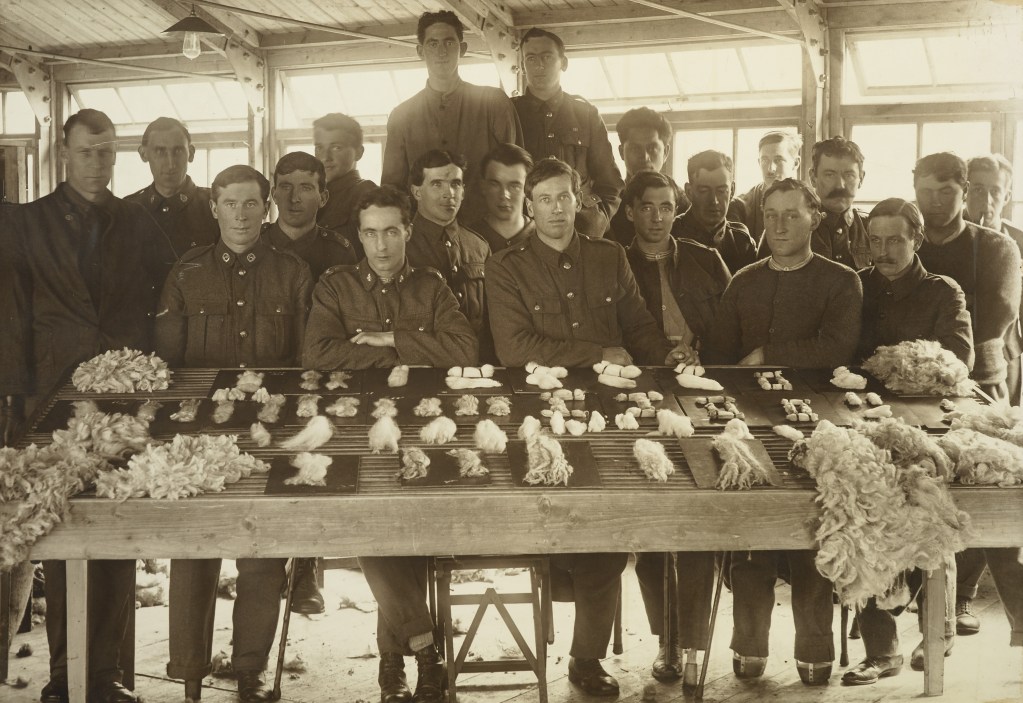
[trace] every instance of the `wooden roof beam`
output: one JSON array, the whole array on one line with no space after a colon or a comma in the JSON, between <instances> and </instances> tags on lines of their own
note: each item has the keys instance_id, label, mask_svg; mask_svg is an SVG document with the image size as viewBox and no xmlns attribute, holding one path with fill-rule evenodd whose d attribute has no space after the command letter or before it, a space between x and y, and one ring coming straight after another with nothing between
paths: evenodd
<instances>
[{"instance_id":1,"label":"wooden roof beam","mask_svg":"<svg viewBox=\"0 0 1023 703\"><path fill-rule=\"evenodd\" d=\"M519 41L519 33L504 17L511 19L508 13L492 11L489 6L494 3L482 2L478 0L440 0L441 4L457 14L462 22L483 38L497 67L502 85L506 91L513 95L519 94L522 88L518 57Z\"/></svg>"},{"instance_id":2,"label":"wooden roof beam","mask_svg":"<svg viewBox=\"0 0 1023 703\"><path fill-rule=\"evenodd\" d=\"M802 34L805 53L816 76L818 84L823 86L826 79L826 57L828 52L827 39L827 23L816 0L777 0L798 26Z\"/></svg>"},{"instance_id":3,"label":"wooden roof beam","mask_svg":"<svg viewBox=\"0 0 1023 703\"><path fill-rule=\"evenodd\" d=\"M705 15L684 10L649 0L629 0L629 2L662 11L666 13L715 25L787 43L798 41L790 37L745 26L736 24Z\"/></svg>"},{"instance_id":4,"label":"wooden roof beam","mask_svg":"<svg viewBox=\"0 0 1023 703\"><path fill-rule=\"evenodd\" d=\"M35 116L40 125L45 127L51 123L52 87L52 77L48 69L27 56L5 51L0 51L0 55L4 57L3 65L14 75L17 82L26 97Z\"/></svg>"}]
</instances>

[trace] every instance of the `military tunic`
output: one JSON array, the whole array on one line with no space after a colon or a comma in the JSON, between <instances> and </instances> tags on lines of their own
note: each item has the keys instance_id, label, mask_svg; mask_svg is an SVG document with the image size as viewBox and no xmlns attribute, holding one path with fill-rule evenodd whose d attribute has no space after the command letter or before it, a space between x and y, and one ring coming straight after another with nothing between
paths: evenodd
<instances>
[{"instance_id":1,"label":"military tunic","mask_svg":"<svg viewBox=\"0 0 1023 703\"><path fill-rule=\"evenodd\" d=\"M353 265L358 261L355 250L347 238L318 225L294 241L281 229L278 221L272 224L268 223L263 226L262 235L267 238L272 246L281 251L289 251L299 256L309 266L314 284L328 268L340 265Z\"/></svg>"},{"instance_id":2,"label":"military tunic","mask_svg":"<svg viewBox=\"0 0 1023 703\"><path fill-rule=\"evenodd\" d=\"M358 265L335 267L329 270L315 288L306 334L303 362L304 367L324 370L390 367L400 364L434 366L459 365L475 365L478 359L476 338L464 315L459 311L456 299L438 272L428 268L416 269L407 264L400 273L388 281L379 277L364 258ZM395 347L380 347L350 342L350 338L361 332L394 332Z\"/></svg>"},{"instance_id":3,"label":"military tunic","mask_svg":"<svg viewBox=\"0 0 1023 703\"><path fill-rule=\"evenodd\" d=\"M353 170L327 183L327 189L329 194L327 203L319 210L317 217L318 224L348 239L355 252L355 261L359 260L365 255L358 234L358 219L355 213L355 208L366 194L376 186L371 180L363 179L357 169Z\"/></svg>"},{"instance_id":4,"label":"military tunic","mask_svg":"<svg viewBox=\"0 0 1023 703\"><path fill-rule=\"evenodd\" d=\"M811 247L814 252L856 270L870 266L872 262L868 238L866 214L854 208L850 208L841 214L827 212L812 236ZM769 255L769 251L763 251L763 256Z\"/></svg>"},{"instance_id":5,"label":"military tunic","mask_svg":"<svg viewBox=\"0 0 1023 703\"><path fill-rule=\"evenodd\" d=\"M755 241L762 247L764 229L763 210L763 195L766 188L763 183L759 183L744 194L735 196L730 203L726 215L727 220L744 224ZM770 252L764 252L761 256L767 256Z\"/></svg>"},{"instance_id":6,"label":"military tunic","mask_svg":"<svg viewBox=\"0 0 1023 703\"><path fill-rule=\"evenodd\" d=\"M615 242L576 234L565 251L560 253L546 244L536 235L518 247L503 250L487 262L487 292L491 326L499 359L505 366L523 366L531 360L547 365L589 366L601 360L604 347L625 347L638 364L663 364L672 347L647 309L626 258L625 251Z\"/></svg>"},{"instance_id":7,"label":"military tunic","mask_svg":"<svg viewBox=\"0 0 1023 703\"><path fill-rule=\"evenodd\" d=\"M723 220L713 231L707 229L697 221L691 209L677 220L678 237L690 239L718 251L730 271L733 275L744 267L757 260L757 249L755 241L743 224L727 219Z\"/></svg>"},{"instance_id":8,"label":"military tunic","mask_svg":"<svg viewBox=\"0 0 1023 703\"><path fill-rule=\"evenodd\" d=\"M610 220L618 209L624 183L614 158L606 128L596 108L582 97L560 91L548 101L539 100L527 87L526 94L511 98L522 126L524 146L536 162L548 157L556 157L573 167L582 179L582 209L577 216L576 227L579 232L590 236L601 237L606 233Z\"/></svg>"},{"instance_id":9,"label":"military tunic","mask_svg":"<svg viewBox=\"0 0 1023 703\"><path fill-rule=\"evenodd\" d=\"M192 248L213 244L218 240L220 235L218 223L212 214L210 205L211 195L210 189L197 187L188 176L176 195L165 197L156 190L155 183L125 198L126 201L141 205L151 216L170 241L179 258Z\"/></svg>"},{"instance_id":10,"label":"military tunic","mask_svg":"<svg viewBox=\"0 0 1023 703\"><path fill-rule=\"evenodd\" d=\"M483 219L477 221L468 228L482 236L490 248L492 254L504 249L516 246L522 243L535 232L535 223L526 217L526 223L522 229L510 238L506 238L499 233Z\"/></svg>"}]
</instances>

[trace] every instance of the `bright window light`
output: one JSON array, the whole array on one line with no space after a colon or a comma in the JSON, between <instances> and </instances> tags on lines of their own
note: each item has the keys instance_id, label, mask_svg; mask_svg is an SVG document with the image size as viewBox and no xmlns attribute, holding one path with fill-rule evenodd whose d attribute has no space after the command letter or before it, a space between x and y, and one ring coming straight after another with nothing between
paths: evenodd
<instances>
[{"instance_id":1,"label":"bright window light","mask_svg":"<svg viewBox=\"0 0 1023 703\"><path fill-rule=\"evenodd\" d=\"M857 43L857 61L862 70L862 78L866 85L872 87L915 86L931 85L932 81L923 40L919 38L895 39L861 41Z\"/></svg>"},{"instance_id":2,"label":"bright window light","mask_svg":"<svg viewBox=\"0 0 1023 703\"><path fill-rule=\"evenodd\" d=\"M734 48L721 49L674 52L670 54L680 81L683 92L689 94L738 93L749 92L750 88Z\"/></svg>"},{"instance_id":3,"label":"bright window light","mask_svg":"<svg viewBox=\"0 0 1023 703\"><path fill-rule=\"evenodd\" d=\"M161 116L171 116L177 113L162 85L141 85L139 86L128 86L118 89L118 93L132 117L132 121L138 123L148 123Z\"/></svg>"},{"instance_id":4,"label":"bright window light","mask_svg":"<svg viewBox=\"0 0 1023 703\"><path fill-rule=\"evenodd\" d=\"M566 72L562 74L562 88L566 92L583 96L588 100L593 101L611 99L616 97L599 58L593 57L579 56L581 57L570 57Z\"/></svg>"},{"instance_id":5,"label":"bright window light","mask_svg":"<svg viewBox=\"0 0 1023 703\"><path fill-rule=\"evenodd\" d=\"M650 54L611 55L605 58L605 65L615 93L624 97L671 96L678 95L678 87L673 77L666 55L662 53Z\"/></svg>"},{"instance_id":6,"label":"bright window light","mask_svg":"<svg viewBox=\"0 0 1023 703\"><path fill-rule=\"evenodd\" d=\"M976 122L945 122L924 124L922 128L921 145L921 156L942 151L952 151L964 159L968 159L973 156L990 153L991 149L991 123L986 120Z\"/></svg>"},{"instance_id":7,"label":"bright window light","mask_svg":"<svg viewBox=\"0 0 1023 703\"><path fill-rule=\"evenodd\" d=\"M794 44L773 44L743 47L738 49L742 59L753 90L759 91L782 90L801 90L802 48Z\"/></svg>"},{"instance_id":8,"label":"bright window light","mask_svg":"<svg viewBox=\"0 0 1023 703\"><path fill-rule=\"evenodd\" d=\"M22 91L3 92L3 132L7 134L34 134L36 130L36 119L28 100Z\"/></svg>"},{"instance_id":9,"label":"bright window light","mask_svg":"<svg viewBox=\"0 0 1023 703\"><path fill-rule=\"evenodd\" d=\"M860 147L865 157L864 167L865 175L864 181L858 193L857 200L864 203L875 203L890 197L900 197L911 200L915 198L912 171L917 158L916 145L917 124L877 124L873 125L854 125L849 138Z\"/></svg>"},{"instance_id":10,"label":"bright window light","mask_svg":"<svg viewBox=\"0 0 1023 703\"><path fill-rule=\"evenodd\" d=\"M681 187L687 180L687 163L690 157L705 150L716 150L731 156L733 149L732 129L711 129L709 130L684 130L676 131L672 148L673 158L673 170L674 178Z\"/></svg>"},{"instance_id":11,"label":"bright window light","mask_svg":"<svg viewBox=\"0 0 1023 703\"><path fill-rule=\"evenodd\" d=\"M82 108L90 108L102 111L116 124L126 124L132 122L132 117L114 88L88 88L77 91Z\"/></svg>"}]
</instances>

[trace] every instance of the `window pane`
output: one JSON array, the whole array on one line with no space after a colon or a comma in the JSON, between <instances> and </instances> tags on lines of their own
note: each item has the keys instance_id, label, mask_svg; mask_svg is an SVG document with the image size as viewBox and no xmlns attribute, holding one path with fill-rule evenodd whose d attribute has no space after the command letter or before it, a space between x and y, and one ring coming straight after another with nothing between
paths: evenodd
<instances>
[{"instance_id":1,"label":"window pane","mask_svg":"<svg viewBox=\"0 0 1023 703\"><path fill-rule=\"evenodd\" d=\"M795 131L789 126L780 125L752 128L738 129L737 148L735 157L735 171L736 193L745 193L763 180L762 173L759 166L759 154L758 147L759 141L764 134L770 131Z\"/></svg>"},{"instance_id":2,"label":"window pane","mask_svg":"<svg viewBox=\"0 0 1023 703\"><path fill-rule=\"evenodd\" d=\"M465 64L460 65L459 70L459 75L464 81L475 84L499 88L501 87L500 79L496 67L493 62L483 62L485 63Z\"/></svg>"},{"instance_id":3,"label":"window pane","mask_svg":"<svg viewBox=\"0 0 1023 703\"><path fill-rule=\"evenodd\" d=\"M147 124L160 116L177 117L177 112L171 102L162 86L154 85L147 85L143 86L128 86L120 88L118 92L125 105L132 116L134 122Z\"/></svg>"},{"instance_id":4,"label":"window pane","mask_svg":"<svg viewBox=\"0 0 1023 703\"><path fill-rule=\"evenodd\" d=\"M364 144L364 155L358 162L357 167L361 177L372 181L379 184L382 171L382 158L383 144L380 142L372 142L366 141Z\"/></svg>"},{"instance_id":5,"label":"window pane","mask_svg":"<svg viewBox=\"0 0 1023 703\"><path fill-rule=\"evenodd\" d=\"M670 55L684 92L690 94L702 94L748 92L749 87L746 81L735 49L700 50L681 52L674 52Z\"/></svg>"},{"instance_id":6,"label":"window pane","mask_svg":"<svg viewBox=\"0 0 1023 703\"><path fill-rule=\"evenodd\" d=\"M591 101L605 99L611 99L615 97L599 59L595 57L574 57L570 59L569 66L562 76L562 87L566 92L579 95Z\"/></svg>"},{"instance_id":7,"label":"window pane","mask_svg":"<svg viewBox=\"0 0 1023 703\"><path fill-rule=\"evenodd\" d=\"M353 116L376 115L387 115L400 101L387 71L374 71L372 72L349 72L338 74L337 78L343 102L351 108L348 114ZM330 110L325 110L322 115Z\"/></svg>"},{"instance_id":8,"label":"window pane","mask_svg":"<svg viewBox=\"0 0 1023 703\"><path fill-rule=\"evenodd\" d=\"M125 197L149 185L153 181L148 164L143 162L135 150L126 150L118 152L110 187L112 192L119 197Z\"/></svg>"},{"instance_id":9,"label":"window pane","mask_svg":"<svg viewBox=\"0 0 1023 703\"><path fill-rule=\"evenodd\" d=\"M99 88L97 89L81 89L77 91L79 100L82 108L89 108L103 111L116 124L126 124L132 122L132 118L114 88Z\"/></svg>"},{"instance_id":10,"label":"window pane","mask_svg":"<svg viewBox=\"0 0 1023 703\"><path fill-rule=\"evenodd\" d=\"M1012 39L982 31L961 30L961 34L931 37L926 39L937 83L945 84L1002 83L1011 80L1005 69L1009 66L1020 66L1023 61L1023 42L1019 41L1018 28ZM977 46L984 46L982 51L977 50Z\"/></svg>"},{"instance_id":11,"label":"window pane","mask_svg":"<svg viewBox=\"0 0 1023 703\"><path fill-rule=\"evenodd\" d=\"M8 134L23 134L36 133L36 119L28 101L23 92L19 91L4 92L4 109L3 122L4 132Z\"/></svg>"},{"instance_id":12,"label":"window pane","mask_svg":"<svg viewBox=\"0 0 1023 703\"><path fill-rule=\"evenodd\" d=\"M615 55L606 57L605 62L615 93L620 97L673 96L678 94L678 88L673 77L665 53L655 54Z\"/></svg>"},{"instance_id":13,"label":"window pane","mask_svg":"<svg viewBox=\"0 0 1023 703\"><path fill-rule=\"evenodd\" d=\"M752 84L751 89L759 91L801 89L801 74L802 68L801 47L797 45L766 45L745 47L740 49L748 75Z\"/></svg>"},{"instance_id":14,"label":"window pane","mask_svg":"<svg viewBox=\"0 0 1023 703\"><path fill-rule=\"evenodd\" d=\"M681 187L687 180L687 163L690 157L705 150L711 149L719 151L731 156L733 149L731 129L716 129L714 130L686 130L675 132L672 150L673 154L673 169L674 177Z\"/></svg>"},{"instance_id":15,"label":"window pane","mask_svg":"<svg viewBox=\"0 0 1023 703\"><path fill-rule=\"evenodd\" d=\"M393 79L397 87L399 100L404 101L424 89L428 75L427 71L425 67L417 68L398 70L392 72Z\"/></svg>"},{"instance_id":16,"label":"window pane","mask_svg":"<svg viewBox=\"0 0 1023 703\"><path fill-rule=\"evenodd\" d=\"M982 122L948 122L924 124L922 129L921 156L942 151L951 151L966 159L976 155L991 153L991 122Z\"/></svg>"},{"instance_id":17,"label":"window pane","mask_svg":"<svg viewBox=\"0 0 1023 703\"><path fill-rule=\"evenodd\" d=\"M221 104L228 116L232 119L246 120L248 116L248 103L240 84L235 81L218 81L213 84L217 93L221 100Z\"/></svg>"},{"instance_id":18,"label":"window pane","mask_svg":"<svg viewBox=\"0 0 1023 703\"><path fill-rule=\"evenodd\" d=\"M900 197L911 200L915 199L912 172L916 159L916 124L885 124L881 125L854 125L849 138L861 148L865 158L865 175L863 184L859 191L857 200L863 203L875 203L890 197Z\"/></svg>"},{"instance_id":19,"label":"window pane","mask_svg":"<svg viewBox=\"0 0 1023 703\"><path fill-rule=\"evenodd\" d=\"M617 132L612 130L607 133L612 150L612 154L619 171L624 179L626 172L625 162L621 157L619 152L620 142L620 138Z\"/></svg>"},{"instance_id":20,"label":"window pane","mask_svg":"<svg viewBox=\"0 0 1023 703\"><path fill-rule=\"evenodd\" d=\"M188 173L198 186L209 187L212 181L212 177L209 173L208 166L208 150L204 148L197 148L193 160L189 165Z\"/></svg>"},{"instance_id":21,"label":"window pane","mask_svg":"<svg viewBox=\"0 0 1023 703\"><path fill-rule=\"evenodd\" d=\"M861 40L856 42L858 62L863 71L862 79L867 87L930 85L932 81L922 38L911 38L909 39Z\"/></svg>"},{"instance_id":22,"label":"window pane","mask_svg":"<svg viewBox=\"0 0 1023 703\"><path fill-rule=\"evenodd\" d=\"M208 162L208 182L212 182L215 176L221 171L230 166L241 164L249 164L249 151L245 148L214 148L209 150Z\"/></svg>"},{"instance_id":23,"label":"window pane","mask_svg":"<svg viewBox=\"0 0 1023 703\"><path fill-rule=\"evenodd\" d=\"M182 119L186 121L193 121L225 119L227 115L212 85L207 83L179 84L173 83L166 86L167 93Z\"/></svg>"}]
</instances>

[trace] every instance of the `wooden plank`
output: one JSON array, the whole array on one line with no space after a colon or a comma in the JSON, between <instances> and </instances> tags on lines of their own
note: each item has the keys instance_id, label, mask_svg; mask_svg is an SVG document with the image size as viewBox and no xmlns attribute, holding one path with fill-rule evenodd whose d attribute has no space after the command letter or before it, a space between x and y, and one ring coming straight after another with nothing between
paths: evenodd
<instances>
[{"instance_id":1,"label":"wooden plank","mask_svg":"<svg viewBox=\"0 0 1023 703\"><path fill-rule=\"evenodd\" d=\"M941 567L926 572L923 612L925 675L924 696L942 696L944 684L945 624L946 597L945 568Z\"/></svg>"},{"instance_id":2,"label":"wooden plank","mask_svg":"<svg viewBox=\"0 0 1023 703\"><path fill-rule=\"evenodd\" d=\"M66 582L67 594L66 609L67 631L67 662L68 684L72 703L86 703L86 698L88 663L88 562L80 559L66 561Z\"/></svg>"}]
</instances>

